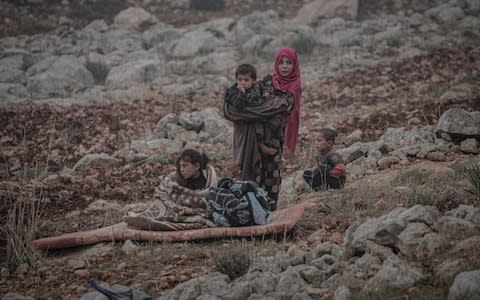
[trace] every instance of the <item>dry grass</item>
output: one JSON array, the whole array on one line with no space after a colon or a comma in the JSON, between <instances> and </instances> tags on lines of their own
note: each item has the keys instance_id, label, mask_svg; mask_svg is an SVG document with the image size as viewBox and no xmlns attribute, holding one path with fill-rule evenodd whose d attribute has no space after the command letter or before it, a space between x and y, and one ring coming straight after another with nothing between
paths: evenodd
<instances>
[{"instance_id":1,"label":"dry grass","mask_svg":"<svg viewBox=\"0 0 480 300\"><path fill-rule=\"evenodd\" d=\"M6 264L10 272L13 273L19 265L26 263L31 267L35 267L42 256L33 247L32 242L35 238L36 233L42 213L44 205L42 201L42 189L38 191L34 190L33 197L25 197L21 195L14 195L13 191L9 196L10 205L10 209L7 216L6 223L2 230L6 240Z\"/></svg>"},{"instance_id":2,"label":"dry grass","mask_svg":"<svg viewBox=\"0 0 480 300\"><path fill-rule=\"evenodd\" d=\"M465 178L468 184L468 186L462 189L467 193L470 194L473 198L474 202L477 206L480 205L480 164L476 163L469 167L468 167L462 171L461 170L461 175Z\"/></svg>"},{"instance_id":3,"label":"dry grass","mask_svg":"<svg viewBox=\"0 0 480 300\"><path fill-rule=\"evenodd\" d=\"M405 186L418 186L424 184L429 176L431 175L431 171L429 171L421 169L413 168L415 169L405 170L407 171L402 171L395 176L392 181L392 184L396 185Z\"/></svg>"},{"instance_id":4,"label":"dry grass","mask_svg":"<svg viewBox=\"0 0 480 300\"><path fill-rule=\"evenodd\" d=\"M15 178L19 185L14 186L7 184L5 190L0 192L0 199L7 209L7 214L5 220L5 224L1 229L1 239L6 241L6 256L5 263L11 274L14 273L19 265L27 263L30 267L36 267L38 262L42 258L41 254L34 249L32 242L35 239L40 220L43 213L46 201L43 198L43 187L36 182L37 178L46 174L49 167L49 157L47 157L46 163L40 166L36 163L34 168L30 168L25 164L23 168L14 173L10 173L8 169L8 164L4 164L6 172L11 179ZM3 147L0 149L2 153L3 161L7 161ZM24 131L23 146L26 150L26 132ZM28 152L25 151L25 157Z\"/></svg>"}]
</instances>

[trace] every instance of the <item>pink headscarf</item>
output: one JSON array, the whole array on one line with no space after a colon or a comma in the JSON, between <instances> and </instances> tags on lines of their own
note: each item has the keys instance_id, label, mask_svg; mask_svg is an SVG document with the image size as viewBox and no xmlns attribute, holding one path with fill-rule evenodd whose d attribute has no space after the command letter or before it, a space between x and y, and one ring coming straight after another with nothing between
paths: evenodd
<instances>
[{"instance_id":1,"label":"pink headscarf","mask_svg":"<svg viewBox=\"0 0 480 300\"><path fill-rule=\"evenodd\" d=\"M293 156L295 153L297 140L298 136L300 116L300 110L302 90L300 69L296 51L291 48L282 48L276 53L274 71L272 81L274 88L283 92L289 92L293 94L295 101L294 109L288 118L285 133L285 147L287 151L287 156ZM285 55L291 62L293 66L293 69L291 74L287 76L281 76L278 67L281 60Z\"/></svg>"}]
</instances>

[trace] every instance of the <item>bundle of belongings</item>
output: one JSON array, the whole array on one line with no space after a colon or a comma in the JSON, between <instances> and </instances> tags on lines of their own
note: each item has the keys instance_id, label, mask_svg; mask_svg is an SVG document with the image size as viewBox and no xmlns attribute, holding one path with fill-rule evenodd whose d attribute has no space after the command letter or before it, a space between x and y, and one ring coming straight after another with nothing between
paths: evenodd
<instances>
[{"instance_id":1,"label":"bundle of belongings","mask_svg":"<svg viewBox=\"0 0 480 300\"><path fill-rule=\"evenodd\" d=\"M143 292L143 291L126 286L117 284L110 287L103 287L98 284L95 279L90 279L90 285L97 291L85 293L79 300L152 300L153 298Z\"/></svg>"},{"instance_id":2,"label":"bundle of belongings","mask_svg":"<svg viewBox=\"0 0 480 300\"><path fill-rule=\"evenodd\" d=\"M123 220L131 227L148 230L166 231L183 230L218 227L231 227L269 224L272 220L272 216L269 209L274 204L263 189L259 188L254 181L235 181L229 178L220 179L217 184L201 192L195 191L181 186L167 176L155 191L155 199L152 205L142 211L130 211Z\"/></svg>"},{"instance_id":3,"label":"bundle of belongings","mask_svg":"<svg viewBox=\"0 0 480 300\"><path fill-rule=\"evenodd\" d=\"M269 209L274 204L263 189L259 188L255 182L251 181L240 181L236 182L229 178L225 178L220 180L217 187L210 188L207 195L208 207L212 214L213 220L217 226L226 227L231 227L255 225L264 225L270 223L273 218Z\"/></svg>"}]
</instances>

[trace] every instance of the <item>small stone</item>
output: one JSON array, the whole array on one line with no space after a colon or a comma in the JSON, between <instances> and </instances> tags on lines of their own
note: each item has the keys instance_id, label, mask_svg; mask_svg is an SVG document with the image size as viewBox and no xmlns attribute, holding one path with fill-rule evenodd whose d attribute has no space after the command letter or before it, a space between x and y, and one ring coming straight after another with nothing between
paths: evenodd
<instances>
[{"instance_id":1,"label":"small stone","mask_svg":"<svg viewBox=\"0 0 480 300\"><path fill-rule=\"evenodd\" d=\"M117 270L123 271L126 267L128 265L124 262L120 263L117 267Z\"/></svg>"},{"instance_id":2,"label":"small stone","mask_svg":"<svg viewBox=\"0 0 480 300\"><path fill-rule=\"evenodd\" d=\"M84 269L79 269L81 270L76 270L75 269L74 274L80 277L88 277L89 275L89 271Z\"/></svg>"},{"instance_id":3,"label":"small stone","mask_svg":"<svg viewBox=\"0 0 480 300\"><path fill-rule=\"evenodd\" d=\"M71 25L71 20L64 16L62 16L59 18L58 25Z\"/></svg>"},{"instance_id":4,"label":"small stone","mask_svg":"<svg viewBox=\"0 0 480 300\"><path fill-rule=\"evenodd\" d=\"M351 299L352 296L350 291L347 287L343 286L339 286L336 290L333 299L336 300L346 300Z\"/></svg>"},{"instance_id":5,"label":"small stone","mask_svg":"<svg viewBox=\"0 0 480 300\"><path fill-rule=\"evenodd\" d=\"M85 267L85 263L83 259L81 258L74 258L69 260L68 259L67 265L73 269L75 270L80 269L86 268Z\"/></svg>"},{"instance_id":6,"label":"small stone","mask_svg":"<svg viewBox=\"0 0 480 300\"><path fill-rule=\"evenodd\" d=\"M122 247L122 252L123 252L127 255L132 254L136 252L138 248L131 240L127 240Z\"/></svg>"},{"instance_id":7,"label":"small stone","mask_svg":"<svg viewBox=\"0 0 480 300\"><path fill-rule=\"evenodd\" d=\"M403 186L398 186L394 188L394 192L402 194L407 194L411 192L412 192L411 188Z\"/></svg>"},{"instance_id":8,"label":"small stone","mask_svg":"<svg viewBox=\"0 0 480 300\"><path fill-rule=\"evenodd\" d=\"M172 287L172 278L168 276L163 276L165 277L161 277L159 281L159 285L160 289L168 289Z\"/></svg>"},{"instance_id":9,"label":"small stone","mask_svg":"<svg viewBox=\"0 0 480 300\"><path fill-rule=\"evenodd\" d=\"M78 286L80 287L76 288L76 293L79 294L85 294L88 290L87 288L83 286Z\"/></svg>"},{"instance_id":10,"label":"small stone","mask_svg":"<svg viewBox=\"0 0 480 300\"><path fill-rule=\"evenodd\" d=\"M306 252L299 248L298 247L297 245L294 245L290 246L287 252L288 256L292 257L299 256L303 256L305 253Z\"/></svg>"},{"instance_id":11,"label":"small stone","mask_svg":"<svg viewBox=\"0 0 480 300\"><path fill-rule=\"evenodd\" d=\"M34 298L14 293L6 293L2 298L2 300L34 300Z\"/></svg>"},{"instance_id":12,"label":"small stone","mask_svg":"<svg viewBox=\"0 0 480 300\"><path fill-rule=\"evenodd\" d=\"M373 205L375 209L380 210L385 208L386 206L386 202L382 199L378 201Z\"/></svg>"},{"instance_id":13,"label":"small stone","mask_svg":"<svg viewBox=\"0 0 480 300\"><path fill-rule=\"evenodd\" d=\"M407 292L411 294L413 293L417 293L419 290L419 289L415 287L412 287L408 289Z\"/></svg>"},{"instance_id":14,"label":"small stone","mask_svg":"<svg viewBox=\"0 0 480 300\"><path fill-rule=\"evenodd\" d=\"M422 123L422 122L419 118L415 117L413 117L409 119L407 123L409 123L407 124L411 126L415 125L418 125Z\"/></svg>"},{"instance_id":15,"label":"small stone","mask_svg":"<svg viewBox=\"0 0 480 300\"><path fill-rule=\"evenodd\" d=\"M346 137L345 138L345 143L348 145L350 145L358 141L360 141L362 140L363 132L361 129L356 129Z\"/></svg>"},{"instance_id":16,"label":"small stone","mask_svg":"<svg viewBox=\"0 0 480 300\"><path fill-rule=\"evenodd\" d=\"M344 236L339 232L335 232L331 234L331 235L328 239L328 241L335 244L340 245L343 243Z\"/></svg>"},{"instance_id":17,"label":"small stone","mask_svg":"<svg viewBox=\"0 0 480 300\"><path fill-rule=\"evenodd\" d=\"M395 164L398 164L399 162L399 158L395 156L388 156L380 158L377 163L380 170L383 170L388 168Z\"/></svg>"},{"instance_id":18,"label":"small stone","mask_svg":"<svg viewBox=\"0 0 480 300\"><path fill-rule=\"evenodd\" d=\"M468 138L461 142L460 147L461 152L477 154L480 152L479 149L479 143L476 139L472 138Z\"/></svg>"},{"instance_id":19,"label":"small stone","mask_svg":"<svg viewBox=\"0 0 480 300\"><path fill-rule=\"evenodd\" d=\"M30 268L29 268L28 264L24 263L21 264L17 267L16 272L18 274L27 274Z\"/></svg>"},{"instance_id":20,"label":"small stone","mask_svg":"<svg viewBox=\"0 0 480 300\"><path fill-rule=\"evenodd\" d=\"M452 140L451 136L447 133L445 132L441 132L440 134L440 138L448 142L451 142Z\"/></svg>"},{"instance_id":21,"label":"small stone","mask_svg":"<svg viewBox=\"0 0 480 300\"><path fill-rule=\"evenodd\" d=\"M443 81L443 77L442 77L439 75L436 74L431 77L431 81L435 83L438 83Z\"/></svg>"},{"instance_id":22,"label":"small stone","mask_svg":"<svg viewBox=\"0 0 480 300\"><path fill-rule=\"evenodd\" d=\"M434 151L429 153L428 153L426 157L428 160L437 161L445 161L446 159L445 153L440 151Z\"/></svg>"},{"instance_id":23,"label":"small stone","mask_svg":"<svg viewBox=\"0 0 480 300\"><path fill-rule=\"evenodd\" d=\"M79 216L81 214L81 210L74 210L70 212L65 215L66 220L67 219L71 219L70 218Z\"/></svg>"},{"instance_id":24,"label":"small stone","mask_svg":"<svg viewBox=\"0 0 480 300\"><path fill-rule=\"evenodd\" d=\"M49 266L42 266L38 268L38 272L41 273L45 273L49 271L50 269L51 271L51 267Z\"/></svg>"},{"instance_id":25,"label":"small stone","mask_svg":"<svg viewBox=\"0 0 480 300\"><path fill-rule=\"evenodd\" d=\"M305 260L304 256L293 256L292 258L291 256L289 262L291 266L302 265L300 264L305 264Z\"/></svg>"}]
</instances>

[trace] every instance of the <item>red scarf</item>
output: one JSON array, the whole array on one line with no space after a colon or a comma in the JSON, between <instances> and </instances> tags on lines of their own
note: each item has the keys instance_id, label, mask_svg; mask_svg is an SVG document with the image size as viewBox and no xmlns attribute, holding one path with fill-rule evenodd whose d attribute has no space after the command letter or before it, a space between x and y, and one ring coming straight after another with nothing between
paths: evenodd
<instances>
[{"instance_id":1,"label":"red scarf","mask_svg":"<svg viewBox=\"0 0 480 300\"><path fill-rule=\"evenodd\" d=\"M281 48L277 53L275 59L274 71L272 80L274 88L283 92L289 92L294 95L295 102L294 109L288 118L285 131L285 146L287 157L289 156L293 157L295 153L297 140L298 136L300 116L300 110L302 90L301 81L300 69L296 51L291 48ZM287 76L281 76L278 69L278 66L281 60L285 56L289 59L293 67L291 74Z\"/></svg>"}]
</instances>

